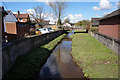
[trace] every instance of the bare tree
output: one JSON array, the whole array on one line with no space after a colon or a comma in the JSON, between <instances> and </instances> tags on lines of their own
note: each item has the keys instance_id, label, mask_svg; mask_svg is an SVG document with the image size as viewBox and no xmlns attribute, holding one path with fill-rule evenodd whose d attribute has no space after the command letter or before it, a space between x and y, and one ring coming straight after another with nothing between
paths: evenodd
<instances>
[{"instance_id":1,"label":"bare tree","mask_svg":"<svg viewBox=\"0 0 120 80\"><path fill-rule=\"evenodd\" d=\"M57 24L57 25L61 25L61 18L63 17L66 7L67 9L67 3L66 5L65 1L57 0L54 2L50 2L48 3L50 7L51 7L53 12L57 18L58 19Z\"/></svg>"},{"instance_id":2,"label":"bare tree","mask_svg":"<svg viewBox=\"0 0 120 80\"><path fill-rule=\"evenodd\" d=\"M49 15L46 13L45 14L45 10L43 6L37 6L32 8L34 9L30 12L28 10L28 12L33 19L38 23L36 24L43 26L42 21L44 20L45 16Z\"/></svg>"}]
</instances>

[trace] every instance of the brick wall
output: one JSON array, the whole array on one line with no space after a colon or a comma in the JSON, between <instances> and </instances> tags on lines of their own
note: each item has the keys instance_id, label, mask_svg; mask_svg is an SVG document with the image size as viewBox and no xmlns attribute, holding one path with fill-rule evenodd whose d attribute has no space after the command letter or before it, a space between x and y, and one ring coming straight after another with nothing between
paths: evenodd
<instances>
[{"instance_id":1,"label":"brick wall","mask_svg":"<svg viewBox=\"0 0 120 80\"><path fill-rule=\"evenodd\" d=\"M100 25L99 28L99 33L110 36L111 37L115 38L120 39L120 25Z\"/></svg>"},{"instance_id":2,"label":"brick wall","mask_svg":"<svg viewBox=\"0 0 120 80\"><path fill-rule=\"evenodd\" d=\"M17 26L17 28L18 38L22 38L26 36L26 34L30 34L30 30L31 28L35 29L35 26L30 26L28 25L23 27Z\"/></svg>"},{"instance_id":3,"label":"brick wall","mask_svg":"<svg viewBox=\"0 0 120 80\"><path fill-rule=\"evenodd\" d=\"M17 37L20 38L25 37L25 34L29 34L30 27L28 26L20 27L22 26L17 26Z\"/></svg>"},{"instance_id":4,"label":"brick wall","mask_svg":"<svg viewBox=\"0 0 120 80\"><path fill-rule=\"evenodd\" d=\"M120 19L120 15L119 15L117 16L116 16L102 20L100 20L99 31L99 33L109 36L115 38L120 39L120 21L119 23Z\"/></svg>"},{"instance_id":5,"label":"brick wall","mask_svg":"<svg viewBox=\"0 0 120 80\"><path fill-rule=\"evenodd\" d=\"M14 22L6 22L6 33L11 34L17 34L17 32L16 23Z\"/></svg>"}]
</instances>

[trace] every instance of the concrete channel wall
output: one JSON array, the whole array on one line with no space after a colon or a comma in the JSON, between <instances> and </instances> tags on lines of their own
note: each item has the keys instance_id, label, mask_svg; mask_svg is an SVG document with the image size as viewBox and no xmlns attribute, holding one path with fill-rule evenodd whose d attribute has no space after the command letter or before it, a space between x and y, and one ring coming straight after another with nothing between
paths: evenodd
<instances>
[{"instance_id":1,"label":"concrete channel wall","mask_svg":"<svg viewBox=\"0 0 120 80\"><path fill-rule=\"evenodd\" d=\"M115 39L110 37L109 36L98 33L89 32L90 36L91 35L96 39L105 45L110 49L111 49L115 52L120 55L120 40L119 39Z\"/></svg>"},{"instance_id":2,"label":"concrete channel wall","mask_svg":"<svg viewBox=\"0 0 120 80\"><path fill-rule=\"evenodd\" d=\"M8 70L14 63L17 57L28 52L29 51L38 47L54 39L64 33L64 31L56 31L54 32L49 33L36 36L32 37L25 38L18 40L15 41L10 43L6 44L6 46L3 46L2 49L2 68L3 72L2 70L3 74L4 77L4 75Z\"/></svg>"}]
</instances>

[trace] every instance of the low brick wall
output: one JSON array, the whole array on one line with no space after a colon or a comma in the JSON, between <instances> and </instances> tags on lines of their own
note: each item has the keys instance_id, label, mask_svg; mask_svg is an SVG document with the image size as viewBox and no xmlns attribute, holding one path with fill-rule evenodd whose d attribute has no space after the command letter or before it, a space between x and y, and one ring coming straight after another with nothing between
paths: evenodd
<instances>
[{"instance_id":1,"label":"low brick wall","mask_svg":"<svg viewBox=\"0 0 120 80\"><path fill-rule=\"evenodd\" d=\"M98 33L89 32L90 36L91 35L96 39L105 45L110 49L111 49L115 52L120 55L120 40L119 39L115 39L110 37L109 36Z\"/></svg>"},{"instance_id":2,"label":"low brick wall","mask_svg":"<svg viewBox=\"0 0 120 80\"><path fill-rule=\"evenodd\" d=\"M47 43L52 40L64 33L64 31L55 31L57 32L53 32L49 33L36 36L32 37L25 38L18 40L15 41L7 44L2 47L2 60L3 64L2 67L3 69L2 68L3 75L7 72L9 68L13 65L17 57L28 52L29 51L38 47L45 44L46 43Z\"/></svg>"}]
</instances>

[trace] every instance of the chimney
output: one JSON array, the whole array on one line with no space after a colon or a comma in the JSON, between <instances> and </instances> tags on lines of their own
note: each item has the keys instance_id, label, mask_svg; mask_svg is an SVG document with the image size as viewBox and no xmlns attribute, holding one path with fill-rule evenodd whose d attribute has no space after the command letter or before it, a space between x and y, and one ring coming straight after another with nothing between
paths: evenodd
<instances>
[{"instance_id":1,"label":"chimney","mask_svg":"<svg viewBox=\"0 0 120 80\"><path fill-rule=\"evenodd\" d=\"M20 11L17 11L17 14L20 14Z\"/></svg>"}]
</instances>

